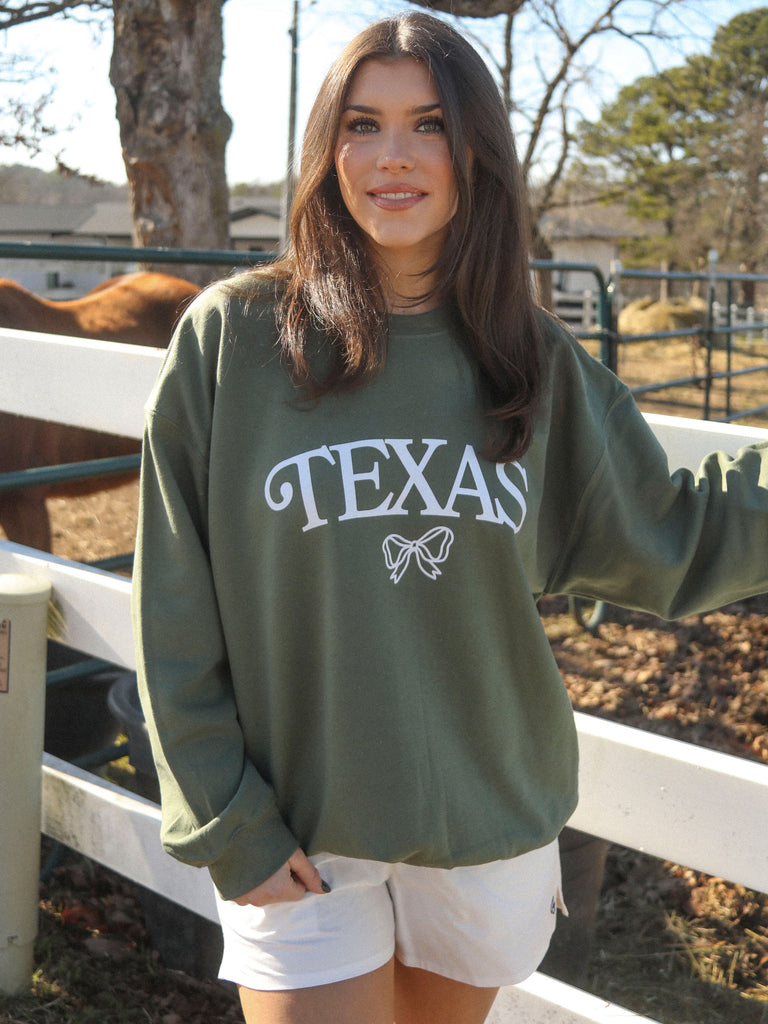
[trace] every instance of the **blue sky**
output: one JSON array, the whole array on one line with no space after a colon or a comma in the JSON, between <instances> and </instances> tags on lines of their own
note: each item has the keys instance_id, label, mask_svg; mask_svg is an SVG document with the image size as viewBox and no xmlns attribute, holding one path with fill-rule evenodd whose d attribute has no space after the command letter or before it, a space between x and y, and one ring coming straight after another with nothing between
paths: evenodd
<instances>
[{"instance_id":1,"label":"blue sky","mask_svg":"<svg viewBox=\"0 0 768 1024\"><path fill-rule=\"evenodd\" d=\"M235 124L226 154L229 183L280 180L286 164L290 57L289 32L293 0L228 0L224 8L225 58L221 85L224 104ZM60 151L64 161L84 172L119 182L125 178L114 111L114 96L108 79L111 33L99 38L92 28L72 20L52 19L29 26L17 27L0 38L4 48L35 53L42 67L55 68L56 96L51 112L56 124L66 130L51 143L52 153ZM298 124L301 130L326 69L339 49L370 20L408 6L387 0L357 0L353 5L342 0L302 0ZM594 67L589 80L574 97L582 114L596 117L601 99L611 99L620 86L651 70L649 62L640 50L606 37L588 54ZM689 0L684 25L669 23L677 42L667 46L654 45L653 56L661 68L681 63L687 52L707 52L714 28L741 11L761 6L760 0ZM516 98L522 103L535 93L536 68L534 57L548 59L543 40L530 39L535 45L517 44ZM483 42L492 49L498 45L498 23L465 19L464 26L482 34ZM30 162L25 152L1 149L0 163ZM566 8L595 10L596 4L584 4L582 0L565 0ZM45 169L54 167L51 153L31 162ZM642 0L628 0L627 10L642 8ZM523 123L516 126L519 136L524 135Z\"/></svg>"}]
</instances>

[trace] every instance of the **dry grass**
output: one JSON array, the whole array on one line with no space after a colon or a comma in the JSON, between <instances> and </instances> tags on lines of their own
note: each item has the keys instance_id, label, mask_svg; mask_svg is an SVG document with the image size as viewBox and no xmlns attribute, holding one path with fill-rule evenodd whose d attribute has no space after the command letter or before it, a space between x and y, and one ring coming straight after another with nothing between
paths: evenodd
<instances>
[{"instance_id":1,"label":"dry grass","mask_svg":"<svg viewBox=\"0 0 768 1024\"><path fill-rule=\"evenodd\" d=\"M768 949L768 898L681 867L615 846L609 853L588 986L593 993L667 1024L768 1024L768 977L764 966Z\"/></svg>"},{"instance_id":2,"label":"dry grass","mask_svg":"<svg viewBox=\"0 0 768 1024\"><path fill-rule=\"evenodd\" d=\"M706 368L706 353L690 338L622 344L619 353L618 375L631 387L705 374ZM761 371L727 380L718 379L713 382L710 397L710 418L717 419L735 413L759 407L768 403L768 371ZM705 391L703 383L667 389L641 396L638 402L644 410L694 418L703 418ZM768 363L768 342L758 333L750 343L744 335L735 336L729 364L727 353L720 348L712 351L712 373L723 373L729 370L751 369ZM768 412L738 421L760 426L768 426Z\"/></svg>"},{"instance_id":3,"label":"dry grass","mask_svg":"<svg viewBox=\"0 0 768 1024\"><path fill-rule=\"evenodd\" d=\"M39 936L36 945L36 968L30 994L12 998L0 996L0 1019L5 1024L211 1024L230 1024L242 1020L236 995L231 989L215 981L200 980L164 967L151 947L144 924L137 887L77 855L70 855L65 866L59 867L48 881L41 884Z\"/></svg>"}]
</instances>

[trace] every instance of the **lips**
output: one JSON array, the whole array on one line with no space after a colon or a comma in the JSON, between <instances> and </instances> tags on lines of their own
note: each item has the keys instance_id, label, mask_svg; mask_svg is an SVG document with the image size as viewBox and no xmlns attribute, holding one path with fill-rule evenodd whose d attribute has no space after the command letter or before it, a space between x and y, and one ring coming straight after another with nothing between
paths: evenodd
<instances>
[{"instance_id":1,"label":"lips","mask_svg":"<svg viewBox=\"0 0 768 1024\"><path fill-rule=\"evenodd\" d=\"M394 191L376 191L369 193L379 198L394 200L402 200L425 194L420 192L402 191L392 192Z\"/></svg>"},{"instance_id":2,"label":"lips","mask_svg":"<svg viewBox=\"0 0 768 1024\"><path fill-rule=\"evenodd\" d=\"M367 193L377 206L386 209L409 209L428 194L412 186L398 184L382 186L368 190Z\"/></svg>"}]
</instances>

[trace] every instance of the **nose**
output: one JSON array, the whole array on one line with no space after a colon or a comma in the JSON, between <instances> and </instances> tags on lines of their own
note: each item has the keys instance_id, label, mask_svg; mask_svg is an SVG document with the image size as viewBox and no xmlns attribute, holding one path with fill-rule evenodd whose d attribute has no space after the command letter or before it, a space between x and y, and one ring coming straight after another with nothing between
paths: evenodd
<instances>
[{"instance_id":1,"label":"nose","mask_svg":"<svg viewBox=\"0 0 768 1024\"><path fill-rule=\"evenodd\" d=\"M398 172L412 168L415 162L412 147L409 143L408 133L391 131L393 132L382 132L380 138L380 148L377 159L377 169Z\"/></svg>"}]
</instances>

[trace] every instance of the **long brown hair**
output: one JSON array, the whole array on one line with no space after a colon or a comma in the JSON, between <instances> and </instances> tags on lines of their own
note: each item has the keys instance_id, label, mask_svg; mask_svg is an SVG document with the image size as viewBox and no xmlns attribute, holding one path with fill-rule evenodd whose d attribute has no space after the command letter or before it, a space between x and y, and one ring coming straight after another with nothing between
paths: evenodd
<instances>
[{"instance_id":1,"label":"long brown hair","mask_svg":"<svg viewBox=\"0 0 768 1024\"><path fill-rule=\"evenodd\" d=\"M453 299L462 317L472 355L477 365L490 427L486 455L499 462L518 458L530 444L533 417L542 383L545 356L529 272L529 243L526 192L509 121L497 87L480 55L451 26L425 13L408 13L371 24L347 45L328 72L310 115L303 142L301 172L290 219L290 240L285 254L273 265L254 274L263 281L266 275L278 286L276 315L284 357L292 378L315 396L364 383L382 369L386 358L387 314L382 289L363 235L343 204L335 169L335 145L351 78L363 62L374 58L411 58L424 63L430 70L440 98L459 196L446 247L437 267L439 281L433 292ZM318 377L308 357L310 335L319 332L330 342L330 363Z\"/></svg>"}]
</instances>

